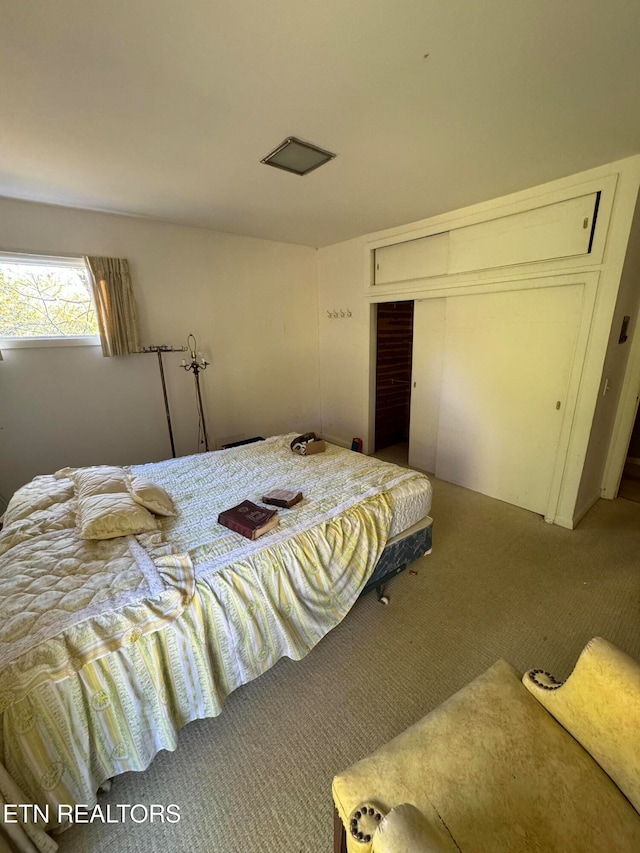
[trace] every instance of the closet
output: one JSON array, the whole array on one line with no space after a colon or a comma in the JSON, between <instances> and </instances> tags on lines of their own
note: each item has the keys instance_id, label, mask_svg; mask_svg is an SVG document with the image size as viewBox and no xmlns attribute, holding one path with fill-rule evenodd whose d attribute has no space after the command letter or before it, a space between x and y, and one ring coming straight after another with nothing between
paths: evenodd
<instances>
[{"instance_id":1,"label":"closet","mask_svg":"<svg viewBox=\"0 0 640 853\"><path fill-rule=\"evenodd\" d=\"M374 267L373 284L378 286L386 284L530 263L584 256L592 252L601 193L597 191L452 230L376 248L374 252Z\"/></svg>"},{"instance_id":2,"label":"closet","mask_svg":"<svg viewBox=\"0 0 640 853\"><path fill-rule=\"evenodd\" d=\"M413 467L543 515L545 520L572 529L601 496L616 497L632 404L638 393L629 377L630 364L640 365L640 337L632 330L628 343L620 333L618 318L637 313L637 284L640 273L640 155L598 169L367 236L362 245L364 295L371 307L368 329L369 365L365 394L368 425L362 430L369 453L376 448L375 321L378 305L395 301L414 302L414 310L408 462ZM361 379L353 374L353 389Z\"/></svg>"},{"instance_id":3,"label":"closet","mask_svg":"<svg viewBox=\"0 0 640 853\"><path fill-rule=\"evenodd\" d=\"M444 479L542 514L547 511L569 391L584 302L584 284L537 287L535 279L513 290L420 300L415 303L409 464Z\"/></svg>"},{"instance_id":4,"label":"closet","mask_svg":"<svg viewBox=\"0 0 640 853\"><path fill-rule=\"evenodd\" d=\"M409 464L444 479L554 519L558 502L600 273L593 268L602 258L607 219L611 210L612 188L602 183L567 192L562 196L542 196L523 206L435 232L371 247L371 292L389 295L396 289L415 301L414 314L409 437ZM570 273L571 266L584 269L579 273Z\"/></svg>"}]
</instances>

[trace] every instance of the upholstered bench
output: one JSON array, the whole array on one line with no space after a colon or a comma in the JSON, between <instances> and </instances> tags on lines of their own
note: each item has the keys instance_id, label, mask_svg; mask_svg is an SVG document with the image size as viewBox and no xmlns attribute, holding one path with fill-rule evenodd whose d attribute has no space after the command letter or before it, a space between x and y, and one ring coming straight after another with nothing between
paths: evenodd
<instances>
[{"instance_id":1,"label":"upholstered bench","mask_svg":"<svg viewBox=\"0 0 640 853\"><path fill-rule=\"evenodd\" d=\"M485 851L587 853L591 851L640 851L640 665L606 641L597 637L587 645L565 684L536 669L522 677L502 660L405 732L333 779L333 796L338 818L334 835L334 849L358 853L417 853L426 851Z\"/></svg>"}]
</instances>

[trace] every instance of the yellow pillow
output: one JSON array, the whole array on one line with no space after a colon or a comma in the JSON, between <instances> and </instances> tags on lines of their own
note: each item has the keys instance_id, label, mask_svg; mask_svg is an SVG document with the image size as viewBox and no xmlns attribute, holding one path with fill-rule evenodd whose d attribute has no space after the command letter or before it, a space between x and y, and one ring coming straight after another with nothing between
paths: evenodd
<instances>
[{"instance_id":1,"label":"yellow pillow","mask_svg":"<svg viewBox=\"0 0 640 853\"><path fill-rule=\"evenodd\" d=\"M142 477L132 476L129 482L129 487L130 493L134 501L157 515L166 516L176 516L177 514L172 499L164 489L152 481Z\"/></svg>"},{"instance_id":2,"label":"yellow pillow","mask_svg":"<svg viewBox=\"0 0 640 853\"><path fill-rule=\"evenodd\" d=\"M113 466L100 466L80 469L71 475L75 485L77 497L80 498L100 494L127 492L127 479L125 471L121 468Z\"/></svg>"},{"instance_id":3,"label":"yellow pillow","mask_svg":"<svg viewBox=\"0 0 640 853\"><path fill-rule=\"evenodd\" d=\"M77 526L79 538L100 540L153 531L158 528L155 518L144 508L134 501L128 492L96 494L78 498L77 511Z\"/></svg>"},{"instance_id":4,"label":"yellow pillow","mask_svg":"<svg viewBox=\"0 0 640 853\"><path fill-rule=\"evenodd\" d=\"M74 482L77 500L77 514L76 523L79 536L84 539L107 539L157 530L157 522L149 512L135 501L129 493L128 477L124 469L114 466L96 466L75 471L71 475Z\"/></svg>"}]
</instances>

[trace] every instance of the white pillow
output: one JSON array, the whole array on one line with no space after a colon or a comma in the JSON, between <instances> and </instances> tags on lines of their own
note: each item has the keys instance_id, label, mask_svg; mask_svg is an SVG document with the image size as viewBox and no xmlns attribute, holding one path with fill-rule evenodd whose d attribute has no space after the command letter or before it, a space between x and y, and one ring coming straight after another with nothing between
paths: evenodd
<instances>
[{"instance_id":1,"label":"white pillow","mask_svg":"<svg viewBox=\"0 0 640 853\"><path fill-rule=\"evenodd\" d=\"M124 469L113 466L100 466L77 470L71 474L75 487L77 501L76 524L80 538L101 540L152 531L158 528L157 522L150 512L133 499L129 491L129 480Z\"/></svg>"},{"instance_id":2,"label":"white pillow","mask_svg":"<svg viewBox=\"0 0 640 853\"><path fill-rule=\"evenodd\" d=\"M153 531L158 528L157 522L151 513L134 501L128 492L91 495L78 499L77 512L77 527L79 536L84 539L101 540Z\"/></svg>"},{"instance_id":3,"label":"white pillow","mask_svg":"<svg viewBox=\"0 0 640 853\"><path fill-rule=\"evenodd\" d=\"M130 493L134 501L157 515L169 517L177 515L172 499L164 489L152 481L143 477L131 476L128 484Z\"/></svg>"},{"instance_id":4,"label":"white pillow","mask_svg":"<svg viewBox=\"0 0 640 853\"><path fill-rule=\"evenodd\" d=\"M70 475L75 484L76 494L78 498L99 494L127 492L127 477L124 469L113 466L99 466L95 467L77 469Z\"/></svg>"}]
</instances>

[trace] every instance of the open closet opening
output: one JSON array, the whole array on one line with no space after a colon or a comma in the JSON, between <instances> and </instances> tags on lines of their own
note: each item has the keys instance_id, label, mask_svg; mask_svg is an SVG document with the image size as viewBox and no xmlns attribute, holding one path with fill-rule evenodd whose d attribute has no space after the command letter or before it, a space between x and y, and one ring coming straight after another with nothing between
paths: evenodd
<instances>
[{"instance_id":1,"label":"open closet opening","mask_svg":"<svg viewBox=\"0 0 640 853\"><path fill-rule=\"evenodd\" d=\"M618 497L640 502L640 406L636 412L635 421L625 462L618 492Z\"/></svg>"},{"instance_id":2,"label":"open closet opening","mask_svg":"<svg viewBox=\"0 0 640 853\"><path fill-rule=\"evenodd\" d=\"M385 460L406 465L408 457L409 425L411 402L411 386L414 302L410 300L384 303L378 303L376 313L376 384L375 407L375 434L374 447L376 454L383 450Z\"/></svg>"},{"instance_id":3,"label":"open closet opening","mask_svg":"<svg viewBox=\"0 0 640 853\"><path fill-rule=\"evenodd\" d=\"M620 379L621 387L603 478L601 492L602 496L609 499L620 498L640 502L640 306L637 300L635 305L627 305L618 343L630 346L624 374ZM640 267L640 251L637 251L637 263L634 269L631 294L638 300L636 284L638 271ZM637 212L636 243L640 248L640 205Z\"/></svg>"}]
</instances>

